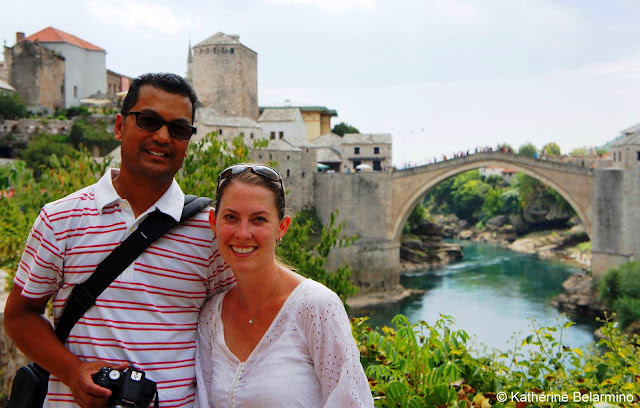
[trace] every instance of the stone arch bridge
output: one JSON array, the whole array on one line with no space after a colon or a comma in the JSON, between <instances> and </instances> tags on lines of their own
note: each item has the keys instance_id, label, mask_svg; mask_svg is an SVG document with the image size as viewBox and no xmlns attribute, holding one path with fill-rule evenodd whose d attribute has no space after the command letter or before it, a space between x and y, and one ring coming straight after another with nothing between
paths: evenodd
<instances>
[{"instance_id":1,"label":"stone arch bridge","mask_svg":"<svg viewBox=\"0 0 640 408\"><path fill-rule=\"evenodd\" d=\"M529 175L552 187L567 200L581 220L592 242L592 269L595 274L603 273L607 267L631 260L635 254L640 254L640 244L631 231L640 227L640 212L637 200L639 196L638 170L602 169L587 167L499 152L484 152L408 169L378 172L340 173L332 174L318 173L314 177L316 210L321 221L326 222L333 211L339 210L339 220L345 222L344 234L360 236L356 244L333 252L329 262L329 269L347 261L356 273L355 280L365 292L380 290L398 283L400 267L399 251L402 229L412 210L430 190L446 179L466 171L487 166L509 167Z\"/></svg>"}]
</instances>

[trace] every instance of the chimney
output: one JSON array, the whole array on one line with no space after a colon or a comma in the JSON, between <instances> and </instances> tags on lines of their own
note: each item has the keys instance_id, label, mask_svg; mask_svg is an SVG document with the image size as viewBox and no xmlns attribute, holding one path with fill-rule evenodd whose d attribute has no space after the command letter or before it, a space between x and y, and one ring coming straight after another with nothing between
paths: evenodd
<instances>
[{"instance_id":1,"label":"chimney","mask_svg":"<svg viewBox=\"0 0 640 408\"><path fill-rule=\"evenodd\" d=\"M16 32L16 43L20 42L21 41L25 38L25 36L24 32Z\"/></svg>"}]
</instances>

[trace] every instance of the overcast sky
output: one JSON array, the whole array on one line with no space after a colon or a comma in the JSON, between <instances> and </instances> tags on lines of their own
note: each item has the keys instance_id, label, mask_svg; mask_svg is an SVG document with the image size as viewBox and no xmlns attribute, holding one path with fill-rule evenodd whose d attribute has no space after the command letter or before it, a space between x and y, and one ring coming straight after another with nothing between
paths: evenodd
<instances>
[{"instance_id":1,"label":"overcast sky","mask_svg":"<svg viewBox=\"0 0 640 408\"><path fill-rule=\"evenodd\" d=\"M0 17L0 38L13 47L17 30L29 35L49 26L68 32L107 50L106 68L131 77L150 71L171 71L185 76L189 41L197 43L218 32L239 35L241 43L258 53L258 92L260 106L282 105L286 99L295 105L321 105L337 111L339 116L331 121L333 125L343 121L358 128L363 133L390 133L393 138L394 164L420 163L458 151L506 142L516 148L530 141L539 148L548 142L558 142L564 154L578 147L600 146L620 135L621 131L640 122L640 1L578 0L568 1L524 0L192 0L123 0L41 1L23 0L2 3Z\"/></svg>"}]
</instances>

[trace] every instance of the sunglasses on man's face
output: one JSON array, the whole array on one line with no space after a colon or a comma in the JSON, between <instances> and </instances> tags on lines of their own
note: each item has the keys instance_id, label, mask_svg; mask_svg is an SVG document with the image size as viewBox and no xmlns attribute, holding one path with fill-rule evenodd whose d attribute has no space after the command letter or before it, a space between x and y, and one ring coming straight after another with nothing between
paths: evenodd
<instances>
[{"instance_id":1,"label":"sunglasses on man's face","mask_svg":"<svg viewBox=\"0 0 640 408\"><path fill-rule=\"evenodd\" d=\"M278 172L270 167L262 165L255 165L237 164L229 167L222 171L219 175L216 191L218 191L221 181L232 175L243 173L248 170L255 174L276 182L279 182L283 200L285 196L282 178Z\"/></svg>"},{"instance_id":2,"label":"sunglasses on man's face","mask_svg":"<svg viewBox=\"0 0 640 408\"><path fill-rule=\"evenodd\" d=\"M179 140L189 140L194 133L195 135L197 128L185 123L176 121L168 122L161 117L154 114L136 111L129 111L125 115L134 115L136 118L136 123L138 127L144 130L154 132L158 130L163 126L166 125L170 136Z\"/></svg>"}]
</instances>

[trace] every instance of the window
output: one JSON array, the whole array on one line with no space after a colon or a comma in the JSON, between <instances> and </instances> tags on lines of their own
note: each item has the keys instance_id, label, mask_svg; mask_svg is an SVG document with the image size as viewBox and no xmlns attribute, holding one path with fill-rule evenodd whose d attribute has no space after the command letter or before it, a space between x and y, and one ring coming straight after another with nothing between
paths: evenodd
<instances>
[{"instance_id":1,"label":"window","mask_svg":"<svg viewBox=\"0 0 640 408\"><path fill-rule=\"evenodd\" d=\"M234 48L230 48L230 51L228 51L232 54L234 54Z\"/></svg>"},{"instance_id":2,"label":"window","mask_svg":"<svg viewBox=\"0 0 640 408\"><path fill-rule=\"evenodd\" d=\"M301 177L304 178L305 177L305 173L303 170L301 173Z\"/></svg>"},{"instance_id":3,"label":"window","mask_svg":"<svg viewBox=\"0 0 640 408\"><path fill-rule=\"evenodd\" d=\"M250 135L250 139L254 139L254 135L252 132Z\"/></svg>"},{"instance_id":4,"label":"window","mask_svg":"<svg viewBox=\"0 0 640 408\"><path fill-rule=\"evenodd\" d=\"M355 170L357 166L361 164L361 161L358 160L354 160L353 163L353 167Z\"/></svg>"},{"instance_id":5,"label":"window","mask_svg":"<svg viewBox=\"0 0 640 408\"><path fill-rule=\"evenodd\" d=\"M273 132L270 132L270 138L271 140L275 140L276 135L275 131L271 131Z\"/></svg>"},{"instance_id":6,"label":"window","mask_svg":"<svg viewBox=\"0 0 640 408\"><path fill-rule=\"evenodd\" d=\"M287 169L286 173L286 177L289 178L290 176L290 169Z\"/></svg>"},{"instance_id":7,"label":"window","mask_svg":"<svg viewBox=\"0 0 640 408\"><path fill-rule=\"evenodd\" d=\"M374 147L374 154L378 155L379 153L380 155L380 147L376 147L378 146Z\"/></svg>"},{"instance_id":8,"label":"window","mask_svg":"<svg viewBox=\"0 0 640 408\"><path fill-rule=\"evenodd\" d=\"M359 155L360 153L360 147L355 147L354 150L354 154Z\"/></svg>"},{"instance_id":9,"label":"window","mask_svg":"<svg viewBox=\"0 0 640 408\"><path fill-rule=\"evenodd\" d=\"M637 151L637 160L640 161L640 151Z\"/></svg>"},{"instance_id":10,"label":"window","mask_svg":"<svg viewBox=\"0 0 640 408\"><path fill-rule=\"evenodd\" d=\"M374 160L373 163L373 170L377 170L378 171L382 170L381 163L379 160Z\"/></svg>"},{"instance_id":11,"label":"window","mask_svg":"<svg viewBox=\"0 0 640 408\"><path fill-rule=\"evenodd\" d=\"M218 135L222 135L223 134L223 130L224 129L220 128L218 133L220 134Z\"/></svg>"},{"instance_id":12,"label":"window","mask_svg":"<svg viewBox=\"0 0 640 408\"><path fill-rule=\"evenodd\" d=\"M279 139L283 139L284 135L284 133L285 132L281 131L279 133Z\"/></svg>"},{"instance_id":13,"label":"window","mask_svg":"<svg viewBox=\"0 0 640 408\"><path fill-rule=\"evenodd\" d=\"M74 86L73 90L73 94L74 98L77 98L78 91L77 86Z\"/></svg>"},{"instance_id":14,"label":"window","mask_svg":"<svg viewBox=\"0 0 640 408\"><path fill-rule=\"evenodd\" d=\"M290 156L288 154L287 156L287 160L290 160Z\"/></svg>"}]
</instances>

